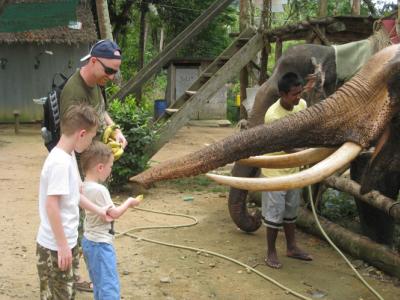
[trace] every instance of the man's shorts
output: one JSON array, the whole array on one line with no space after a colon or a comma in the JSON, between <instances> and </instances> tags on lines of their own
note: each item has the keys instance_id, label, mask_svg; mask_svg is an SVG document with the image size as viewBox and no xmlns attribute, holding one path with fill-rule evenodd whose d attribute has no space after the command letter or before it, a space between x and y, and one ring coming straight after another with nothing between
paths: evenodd
<instances>
[{"instance_id":1,"label":"man's shorts","mask_svg":"<svg viewBox=\"0 0 400 300\"><path fill-rule=\"evenodd\" d=\"M268 227L279 229L281 229L284 223L295 223L297 216L297 211L300 204L301 189L293 189L295 190L266 192L262 192L262 214L263 224Z\"/></svg>"},{"instance_id":2,"label":"man's shorts","mask_svg":"<svg viewBox=\"0 0 400 300\"><path fill-rule=\"evenodd\" d=\"M75 298L74 278L73 273L73 267L65 271L61 271L58 266L58 252L46 248L38 244L36 252L37 258L37 266L40 283L40 300L53 299L63 299L67 300ZM73 260L78 254L78 248L77 246L72 249Z\"/></svg>"}]
</instances>

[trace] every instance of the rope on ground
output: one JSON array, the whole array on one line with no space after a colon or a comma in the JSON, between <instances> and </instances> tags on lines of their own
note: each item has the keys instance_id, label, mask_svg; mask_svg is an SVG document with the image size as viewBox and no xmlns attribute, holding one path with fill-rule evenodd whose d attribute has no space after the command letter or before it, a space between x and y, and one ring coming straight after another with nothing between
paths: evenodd
<instances>
[{"instance_id":1,"label":"rope on ground","mask_svg":"<svg viewBox=\"0 0 400 300\"><path fill-rule=\"evenodd\" d=\"M378 299L383 300L385 299L374 289L370 286L354 267L351 263L347 258L333 242L326 233L322 227L318 219L313 201L311 186L308 186L308 192L311 206L313 214L314 217L318 227L325 238L332 247L338 252L360 280Z\"/></svg>"},{"instance_id":2,"label":"rope on ground","mask_svg":"<svg viewBox=\"0 0 400 300\"><path fill-rule=\"evenodd\" d=\"M282 284L276 280L264 274L250 266L237 260L219 253L203 249L181 245L170 243L160 241L146 238L130 233L130 232L134 231L152 229L172 228L189 227L198 224L198 220L194 217L189 215L173 213L159 211L147 209L139 208L135 207L134 209L137 210L161 214L182 217L191 219L194 222L187 224L174 225L158 226L135 227L116 234L115 238L125 235L129 237L134 238L139 241L144 241L157 244L186 250L193 251L197 253L204 253L224 259L237 264L245 268L248 273L250 271L256 274L268 281L274 284L285 291L286 293L291 294L301 299L308 300L312 299L298 293Z\"/></svg>"}]
</instances>

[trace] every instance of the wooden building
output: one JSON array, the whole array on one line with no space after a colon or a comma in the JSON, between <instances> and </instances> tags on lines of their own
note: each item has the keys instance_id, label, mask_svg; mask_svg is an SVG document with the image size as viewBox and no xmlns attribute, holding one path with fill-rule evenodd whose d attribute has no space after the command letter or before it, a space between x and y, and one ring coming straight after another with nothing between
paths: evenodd
<instances>
[{"instance_id":1,"label":"wooden building","mask_svg":"<svg viewBox=\"0 0 400 300\"><path fill-rule=\"evenodd\" d=\"M24 122L33 122L41 119L43 112L42 107L34 103L32 99L46 96L51 87L52 79L57 72L61 72L68 76L72 74L79 65L80 58L87 53L91 44L96 41L97 35L90 6L84 2L76 0L42 2L44 1L11 1L0 13L0 122L13 122L15 110L20 113L20 120Z\"/></svg>"},{"instance_id":2,"label":"wooden building","mask_svg":"<svg viewBox=\"0 0 400 300\"><path fill-rule=\"evenodd\" d=\"M166 67L168 71L166 97L167 105L168 107L173 106L176 101L184 94L185 94L192 84L198 79L200 75L213 61L213 59L204 59L183 58L179 59L175 59L171 60ZM226 119L227 103L227 88L225 84L211 97L206 102L200 109L193 112L190 118L192 120L215 120Z\"/></svg>"}]
</instances>

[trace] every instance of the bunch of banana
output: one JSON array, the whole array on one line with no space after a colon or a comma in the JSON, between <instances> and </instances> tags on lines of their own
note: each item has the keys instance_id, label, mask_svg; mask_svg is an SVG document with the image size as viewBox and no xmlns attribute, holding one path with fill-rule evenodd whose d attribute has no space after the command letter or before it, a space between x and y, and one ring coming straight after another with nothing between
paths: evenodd
<instances>
[{"instance_id":1,"label":"bunch of banana","mask_svg":"<svg viewBox=\"0 0 400 300\"><path fill-rule=\"evenodd\" d=\"M119 129L118 125L108 125L104 131L102 138L103 143L107 144L112 150L114 157L115 162L117 160L121 157L124 152L121 143L117 142L116 139L116 130Z\"/></svg>"}]
</instances>

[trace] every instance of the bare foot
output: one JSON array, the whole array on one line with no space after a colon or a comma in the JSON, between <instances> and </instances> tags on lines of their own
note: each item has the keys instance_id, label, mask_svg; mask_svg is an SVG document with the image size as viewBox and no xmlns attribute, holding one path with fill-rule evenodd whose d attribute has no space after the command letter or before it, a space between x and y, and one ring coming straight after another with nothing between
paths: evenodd
<instances>
[{"instance_id":1,"label":"bare foot","mask_svg":"<svg viewBox=\"0 0 400 300\"><path fill-rule=\"evenodd\" d=\"M287 257L288 257L301 260L308 261L312 261L313 259L313 257L309 254L296 247L292 250L287 250Z\"/></svg>"},{"instance_id":2,"label":"bare foot","mask_svg":"<svg viewBox=\"0 0 400 300\"><path fill-rule=\"evenodd\" d=\"M266 259L265 260L266 265L270 267L275 269L279 269L282 268L282 264L280 263L276 254L268 254Z\"/></svg>"}]
</instances>

